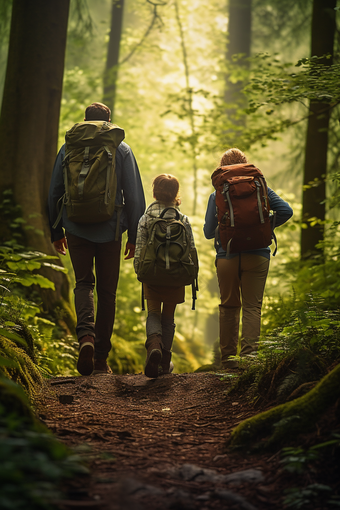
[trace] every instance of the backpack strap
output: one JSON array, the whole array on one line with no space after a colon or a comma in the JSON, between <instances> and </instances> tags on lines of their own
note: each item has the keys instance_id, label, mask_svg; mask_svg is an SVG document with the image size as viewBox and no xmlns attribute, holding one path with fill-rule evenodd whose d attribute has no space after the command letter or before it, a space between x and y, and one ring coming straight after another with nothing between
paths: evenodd
<instances>
[{"instance_id":1,"label":"backpack strap","mask_svg":"<svg viewBox=\"0 0 340 510\"><path fill-rule=\"evenodd\" d=\"M86 176L87 176L90 169L89 158L89 154L90 148L91 147L87 146L84 151L83 162L82 168L79 174L78 183L78 193L80 198L83 198L85 180Z\"/></svg>"},{"instance_id":2,"label":"backpack strap","mask_svg":"<svg viewBox=\"0 0 340 510\"><path fill-rule=\"evenodd\" d=\"M166 235L165 254L166 270L169 270L170 268L170 258L169 254L171 235L171 227L169 223L167 226Z\"/></svg>"},{"instance_id":3,"label":"backpack strap","mask_svg":"<svg viewBox=\"0 0 340 510\"><path fill-rule=\"evenodd\" d=\"M109 146L104 146L105 149L107 153L108 157L107 174L106 178L105 197L104 202L106 206L109 202L109 187L110 177L112 169L112 154L108 147ZM112 198L115 199L115 197Z\"/></svg>"},{"instance_id":4,"label":"backpack strap","mask_svg":"<svg viewBox=\"0 0 340 510\"><path fill-rule=\"evenodd\" d=\"M273 213L270 217L270 221L272 233L272 239L274 240L275 244L275 249L273 253L273 256L275 256L277 252L278 245L277 244L277 239L274 231L276 224L276 211L273 211Z\"/></svg>"},{"instance_id":5,"label":"backpack strap","mask_svg":"<svg viewBox=\"0 0 340 510\"><path fill-rule=\"evenodd\" d=\"M272 236L272 237L275 243L275 249L273 253L273 256L275 256L277 252L278 245L277 244L277 239L275 234L273 231Z\"/></svg>"},{"instance_id":6,"label":"backpack strap","mask_svg":"<svg viewBox=\"0 0 340 510\"><path fill-rule=\"evenodd\" d=\"M159 216L161 218L163 218L165 214L168 210L174 210L176 213L176 220L179 220L181 215L180 216L180 212L175 207L171 206L164 208Z\"/></svg>"},{"instance_id":7,"label":"backpack strap","mask_svg":"<svg viewBox=\"0 0 340 510\"><path fill-rule=\"evenodd\" d=\"M261 198L260 194L261 184L256 180L255 180L257 195L258 207L260 218L261 224L265 223L264 222L264 218L262 208Z\"/></svg>"},{"instance_id":8,"label":"backpack strap","mask_svg":"<svg viewBox=\"0 0 340 510\"><path fill-rule=\"evenodd\" d=\"M197 299L197 291L199 290L198 285L198 278L196 278L192 284L192 310L195 310L195 302Z\"/></svg>"},{"instance_id":9,"label":"backpack strap","mask_svg":"<svg viewBox=\"0 0 340 510\"><path fill-rule=\"evenodd\" d=\"M265 208L268 212L268 193L266 184L264 178L260 177L259 178L263 191L263 197L265 205Z\"/></svg>"},{"instance_id":10,"label":"backpack strap","mask_svg":"<svg viewBox=\"0 0 340 510\"><path fill-rule=\"evenodd\" d=\"M60 221L62 217L64 205L65 205L65 195L67 194L65 194L58 200L57 205L57 207L58 215L56 220L52 226L53 229L57 229L56 228Z\"/></svg>"},{"instance_id":11,"label":"backpack strap","mask_svg":"<svg viewBox=\"0 0 340 510\"><path fill-rule=\"evenodd\" d=\"M145 311L145 306L144 291L144 287L142 282L141 284L142 288L141 289L141 305L142 311Z\"/></svg>"},{"instance_id":12,"label":"backpack strap","mask_svg":"<svg viewBox=\"0 0 340 510\"><path fill-rule=\"evenodd\" d=\"M230 226L233 227L235 226L234 217L234 212L232 204L230 197L229 190L229 183L224 183L222 193L224 197L225 201L227 201L228 202L230 218Z\"/></svg>"},{"instance_id":13,"label":"backpack strap","mask_svg":"<svg viewBox=\"0 0 340 510\"><path fill-rule=\"evenodd\" d=\"M219 230L219 226L218 224L215 230L214 242L214 246L217 253L219 247L221 243L220 240Z\"/></svg>"}]
</instances>

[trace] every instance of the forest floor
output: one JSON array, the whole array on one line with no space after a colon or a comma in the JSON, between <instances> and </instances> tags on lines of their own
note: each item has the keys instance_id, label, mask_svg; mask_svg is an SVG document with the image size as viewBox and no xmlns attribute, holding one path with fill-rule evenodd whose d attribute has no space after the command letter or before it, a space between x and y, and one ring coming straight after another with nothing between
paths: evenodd
<instances>
[{"instance_id":1,"label":"forest floor","mask_svg":"<svg viewBox=\"0 0 340 510\"><path fill-rule=\"evenodd\" d=\"M237 424L258 412L242 395L228 395L227 391L236 375L202 373L164 375L156 379L148 379L143 374L129 375L100 375L85 377L59 377L46 380L35 405L40 418L61 441L82 454L91 474L78 476L66 483L64 500L57 502L60 510L96 508L103 510L193 510L197 509L262 510L283 509L284 490L292 485L292 478L282 468L279 452L258 454L232 453L226 450L226 441Z\"/></svg>"}]
</instances>

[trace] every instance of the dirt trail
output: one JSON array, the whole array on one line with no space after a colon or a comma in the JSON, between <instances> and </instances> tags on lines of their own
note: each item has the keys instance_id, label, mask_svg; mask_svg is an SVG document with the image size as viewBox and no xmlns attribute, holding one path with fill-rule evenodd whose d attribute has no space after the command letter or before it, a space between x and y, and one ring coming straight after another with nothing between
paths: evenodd
<instances>
[{"instance_id":1,"label":"dirt trail","mask_svg":"<svg viewBox=\"0 0 340 510\"><path fill-rule=\"evenodd\" d=\"M100 375L87 377L55 378L46 382L37 404L38 411L42 420L68 446L73 447L86 444L91 450L85 454L92 474L74 479L67 488L66 499L59 503L60 510L70 510L74 508L99 508L103 510L220 509L244 510L281 509L280 474L278 456L268 455L255 456L226 453L224 444L235 425L256 412L242 398L225 395L228 384L215 375L202 373L198 374L174 374L148 380L143 374L131 375Z\"/></svg>"}]
</instances>

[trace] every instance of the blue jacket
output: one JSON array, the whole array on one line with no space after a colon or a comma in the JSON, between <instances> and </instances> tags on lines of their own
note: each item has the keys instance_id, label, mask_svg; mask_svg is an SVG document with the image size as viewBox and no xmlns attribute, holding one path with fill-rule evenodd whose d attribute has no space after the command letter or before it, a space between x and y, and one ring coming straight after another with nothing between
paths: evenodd
<instances>
[{"instance_id":1,"label":"blue jacket","mask_svg":"<svg viewBox=\"0 0 340 510\"><path fill-rule=\"evenodd\" d=\"M125 142L121 142L116 151L116 163L117 185L116 204L120 205L124 204L120 219L119 232L120 235L128 229L128 242L135 244L136 242L137 229L139 218L143 215L145 208L145 199L140 175L137 163L131 149ZM70 233L88 240L94 242L100 243L109 242L115 239L117 216L116 210L112 217L108 221L92 224L85 224L75 223L69 220L66 211L65 207L63 211L62 219L54 230L52 226L57 218L58 214L57 207L57 202L64 193L63 169L62 165L65 155L65 145L63 145L58 154L55 162L51 180L48 199L49 217L52 242L64 238L63 228Z\"/></svg>"},{"instance_id":2,"label":"blue jacket","mask_svg":"<svg viewBox=\"0 0 340 510\"><path fill-rule=\"evenodd\" d=\"M268 187L268 195L270 207L271 210L276 211L276 226L279 226L283 224L293 215L293 211L289 204L282 199L272 190ZM218 224L215 199L216 195L216 190L209 197L205 219L205 223L203 228L204 234L207 239L215 238L215 231ZM238 255L237 253L227 254L219 243L217 250L216 258L225 258L229 259ZM244 252L263 256L269 259L270 257L270 248L266 246L266 248Z\"/></svg>"}]
</instances>

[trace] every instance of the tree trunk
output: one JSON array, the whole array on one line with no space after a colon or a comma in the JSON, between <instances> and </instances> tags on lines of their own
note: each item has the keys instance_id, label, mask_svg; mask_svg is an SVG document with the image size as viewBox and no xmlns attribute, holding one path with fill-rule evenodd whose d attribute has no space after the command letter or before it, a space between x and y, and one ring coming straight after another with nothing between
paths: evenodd
<instances>
[{"instance_id":1,"label":"tree trunk","mask_svg":"<svg viewBox=\"0 0 340 510\"><path fill-rule=\"evenodd\" d=\"M193 90L190 86L190 74L187 51L185 42L183 26L181 20L179 9L178 1L174 0L174 4L176 15L176 20L178 25L180 37L184 69L185 73L186 91L186 108L190 125L190 142L192 156L193 170L193 206L192 215L195 216L197 207L197 194L198 182L197 175L198 171L197 167L198 147L197 148L198 143L195 122L195 117L193 105Z\"/></svg>"},{"instance_id":2,"label":"tree trunk","mask_svg":"<svg viewBox=\"0 0 340 510\"><path fill-rule=\"evenodd\" d=\"M243 54L244 58L238 61L237 65L239 65L246 69L249 67L249 63L245 59L250 56L251 42L251 18L252 0L229 0L229 11L228 30L229 38L226 57L229 68L232 67L232 57L236 54ZM238 81L234 84L230 79L230 73L227 68L225 84L225 102L229 105L227 109L227 114L231 115L235 114L237 107L245 107L245 97L241 92L243 85L243 81Z\"/></svg>"},{"instance_id":3,"label":"tree trunk","mask_svg":"<svg viewBox=\"0 0 340 510\"><path fill-rule=\"evenodd\" d=\"M326 188L328 138L328 132L330 116L330 104L312 101L310 105L310 116L308 120L303 185L308 187L303 189L303 199L302 220L307 224L307 228L303 228L301 234L301 258L308 258L317 254L322 255L322 251L315 246L323 240L324 232ZM313 0L311 56L321 56L333 53L335 30L335 14L336 0ZM322 62L328 66L332 64L332 59L326 59Z\"/></svg>"},{"instance_id":4,"label":"tree trunk","mask_svg":"<svg viewBox=\"0 0 340 510\"><path fill-rule=\"evenodd\" d=\"M117 81L118 77L119 55L123 20L124 0L112 0L111 23L111 27L110 34L104 78L104 103L111 109L111 119L114 120L114 115Z\"/></svg>"},{"instance_id":5,"label":"tree trunk","mask_svg":"<svg viewBox=\"0 0 340 510\"><path fill-rule=\"evenodd\" d=\"M15 202L21 206L23 219L27 222L25 231L27 247L49 254L56 254L51 243L47 212L47 198L50 180L57 149L59 115L61 99L69 6L69 0L13 0L11 27L7 67L0 121L0 161L0 191L12 188ZM48 276L55 283L56 292L45 293L45 307L52 310L61 299L68 301L68 282L66 276L51 270Z\"/></svg>"}]
</instances>

